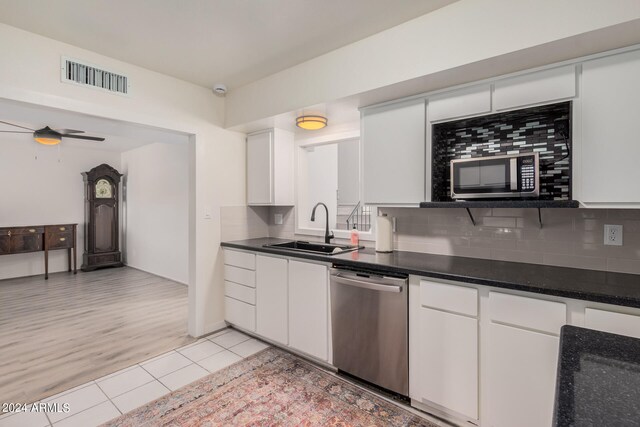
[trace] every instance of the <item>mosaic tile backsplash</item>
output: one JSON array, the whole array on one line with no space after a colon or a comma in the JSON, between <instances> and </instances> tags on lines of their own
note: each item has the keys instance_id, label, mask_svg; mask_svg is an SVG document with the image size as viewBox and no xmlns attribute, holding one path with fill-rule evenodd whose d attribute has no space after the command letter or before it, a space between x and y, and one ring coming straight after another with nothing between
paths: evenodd
<instances>
[{"instance_id":1,"label":"mosaic tile backsplash","mask_svg":"<svg viewBox=\"0 0 640 427\"><path fill-rule=\"evenodd\" d=\"M432 201L450 201L450 161L454 159L482 157L533 152L539 153L541 167L540 176L540 199L551 200L571 200L571 128L570 124L571 110L571 101L555 104L530 108L433 125L433 136Z\"/></svg>"}]
</instances>

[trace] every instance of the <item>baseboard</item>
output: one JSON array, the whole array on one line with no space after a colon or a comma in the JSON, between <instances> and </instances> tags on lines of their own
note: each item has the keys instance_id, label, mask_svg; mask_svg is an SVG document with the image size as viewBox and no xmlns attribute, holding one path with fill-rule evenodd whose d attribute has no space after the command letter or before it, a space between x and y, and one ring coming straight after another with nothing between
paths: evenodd
<instances>
[{"instance_id":1,"label":"baseboard","mask_svg":"<svg viewBox=\"0 0 640 427\"><path fill-rule=\"evenodd\" d=\"M155 272L151 271L138 267L128 264L125 261L124 265L127 267L131 268L151 274L165 279L170 280L183 285L188 286L188 283L178 280L174 278L162 275Z\"/></svg>"},{"instance_id":2,"label":"baseboard","mask_svg":"<svg viewBox=\"0 0 640 427\"><path fill-rule=\"evenodd\" d=\"M200 338L217 332L228 327L228 324L224 321L220 321L211 324L205 327L203 333L195 337L196 338Z\"/></svg>"}]
</instances>

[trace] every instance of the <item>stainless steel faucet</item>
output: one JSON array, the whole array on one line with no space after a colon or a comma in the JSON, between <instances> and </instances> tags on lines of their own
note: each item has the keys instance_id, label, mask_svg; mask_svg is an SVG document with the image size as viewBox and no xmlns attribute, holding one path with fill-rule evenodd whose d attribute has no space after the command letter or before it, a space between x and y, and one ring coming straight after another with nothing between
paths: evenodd
<instances>
[{"instance_id":1,"label":"stainless steel faucet","mask_svg":"<svg viewBox=\"0 0 640 427\"><path fill-rule=\"evenodd\" d=\"M329 231L329 214L327 206L323 203L319 202L313 208L310 220L315 222L315 216L316 208L321 205L325 208L326 214L326 223L325 236L324 236L326 244L330 244L331 239L335 238L333 233Z\"/></svg>"}]
</instances>

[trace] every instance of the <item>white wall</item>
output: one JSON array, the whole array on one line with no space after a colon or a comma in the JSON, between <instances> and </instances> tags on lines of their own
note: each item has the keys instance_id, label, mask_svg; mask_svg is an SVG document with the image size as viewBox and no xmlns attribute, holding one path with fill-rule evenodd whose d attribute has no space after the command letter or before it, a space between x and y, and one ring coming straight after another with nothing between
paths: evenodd
<instances>
[{"instance_id":1,"label":"white wall","mask_svg":"<svg viewBox=\"0 0 640 427\"><path fill-rule=\"evenodd\" d=\"M81 265L84 243L84 185L81 173L87 171L100 164L107 163L120 171L120 153L116 152L67 146L63 143L54 147L48 147L35 143L29 135L16 135L1 133L0 141L0 226L36 225L70 223L78 223L78 269ZM0 279L40 274L44 274L44 253L33 253L9 255L0 257ZM67 250L50 251L49 272L67 271Z\"/></svg>"},{"instance_id":2,"label":"white wall","mask_svg":"<svg viewBox=\"0 0 640 427\"><path fill-rule=\"evenodd\" d=\"M188 283L189 203L189 170L188 146L184 144L155 143L131 150L122 153L122 168L121 172L125 174L126 186L123 221L124 234L123 245L125 260L127 265L183 283Z\"/></svg>"},{"instance_id":3,"label":"white wall","mask_svg":"<svg viewBox=\"0 0 640 427\"><path fill-rule=\"evenodd\" d=\"M0 49L4 53L0 58L0 98L18 101L181 132L191 135L189 160L189 334L199 336L224 326L224 290L222 252L220 248L220 206L246 205L245 184L245 158L244 135L224 130L220 126L224 119L224 99L217 97L208 89L122 62L82 49L2 24L0 28ZM125 97L60 82L60 55L81 59L129 75L132 85L131 96ZM0 183L0 192L8 183ZM205 219L205 213L211 213L210 219Z\"/></svg>"},{"instance_id":4,"label":"white wall","mask_svg":"<svg viewBox=\"0 0 640 427\"><path fill-rule=\"evenodd\" d=\"M388 94L393 99L408 95L396 84L422 78L413 93L441 88L611 49L640 42L640 2L636 0L605 1L601 0L461 0L438 10L231 91L227 96L226 126L232 127L279 114L393 85ZM484 64L471 72L470 64ZM528 52L524 55L508 56L516 52ZM597 31L608 29L607 34Z\"/></svg>"}]
</instances>

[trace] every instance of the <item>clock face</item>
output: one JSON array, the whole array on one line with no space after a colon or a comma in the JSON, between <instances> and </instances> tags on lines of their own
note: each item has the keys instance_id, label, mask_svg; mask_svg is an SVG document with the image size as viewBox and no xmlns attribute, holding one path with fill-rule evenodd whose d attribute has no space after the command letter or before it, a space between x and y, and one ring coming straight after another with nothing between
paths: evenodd
<instances>
[{"instance_id":1,"label":"clock face","mask_svg":"<svg viewBox=\"0 0 640 427\"><path fill-rule=\"evenodd\" d=\"M107 179L99 179L95 185L95 190L96 198L111 198L113 197L112 192L112 186Z\"/></svg>"}]
</instances>

